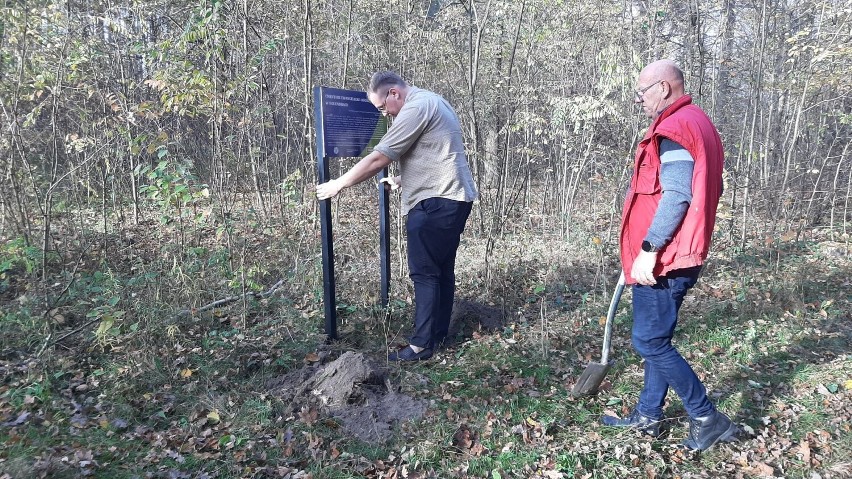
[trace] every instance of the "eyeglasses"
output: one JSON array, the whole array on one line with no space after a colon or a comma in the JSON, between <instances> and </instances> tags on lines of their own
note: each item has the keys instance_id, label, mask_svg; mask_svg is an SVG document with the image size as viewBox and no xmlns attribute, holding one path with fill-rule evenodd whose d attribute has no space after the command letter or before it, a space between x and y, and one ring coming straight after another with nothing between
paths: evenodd
<instances>
[{"instance_id":1,"label":"eyeglasses","mask_svg":"<svg viewBox=\"0 0 852 479\"><path fill-rule=\"evenodd\" d=\"M649 89L657 84L665 80L659 80L643 88L634 91L636 101L640 102L644 102L643 96Z\"/></svg>"},{"instance_id":2,"label":"eyeglasses","mask_svg":"<svg viewBox=\"0 0 852 479\"><path fill-rule=\"evenodd\" d=\"M379 113L383 114L383 115L387 113L386 104L390 91L390 88L386 93L382 104L376 108L381 112Z\"/></svg>"}]
</instances>

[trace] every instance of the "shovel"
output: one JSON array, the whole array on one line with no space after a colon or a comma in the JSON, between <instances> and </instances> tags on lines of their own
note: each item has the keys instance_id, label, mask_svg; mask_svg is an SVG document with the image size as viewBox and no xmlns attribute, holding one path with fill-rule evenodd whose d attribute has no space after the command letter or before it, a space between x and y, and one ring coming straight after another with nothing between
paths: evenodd
<instances>
[{"instance_id":1,"label":"shovel","mask_svg":"<svg viewBox=\"0 0 852 479\"><path fill-rule=\"evenodd\" d=\"M612 325L616 310L625 286L625 280L623 271L622 271L611 301L606 319L602 351L602 357L600 363L590 362L586 368L578 379L571 392L572 396L576 397L595 394L614 362L608 362L609 353L611 341Z\"/></svg>"}]
</instances>

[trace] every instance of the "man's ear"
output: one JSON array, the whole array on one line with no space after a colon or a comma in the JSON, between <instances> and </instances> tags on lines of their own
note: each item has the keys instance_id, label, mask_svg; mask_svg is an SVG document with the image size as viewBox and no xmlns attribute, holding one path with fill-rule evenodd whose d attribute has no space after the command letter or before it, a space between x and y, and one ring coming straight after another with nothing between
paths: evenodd
<instances>
[{"instance_id":1,"label":"man's ear","mask_svg":"<svg viewBox=\"0 0 852 479\"><path fill-rule=\"evenodd\" d=\"M662 85L666 88L662 97L667 99L670 98L673 94L673 90L672 86L670 82L666 80L662 80Z\"/></svg>"}]
</instances>

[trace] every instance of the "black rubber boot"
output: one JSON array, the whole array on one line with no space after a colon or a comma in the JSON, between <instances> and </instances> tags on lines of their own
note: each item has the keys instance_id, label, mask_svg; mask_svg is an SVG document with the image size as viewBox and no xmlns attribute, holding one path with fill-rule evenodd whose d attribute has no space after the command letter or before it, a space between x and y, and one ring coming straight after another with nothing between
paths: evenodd
<instances>
[{"instance_id":1,"label":"black rubber boot","mask_svg":"<svg viewBox=\"0 0 852 479\"><path fill-rule=\"evenodd\" d=\"M643 415L634 409L633 413L622 419L611 416L602 416L601 419L602 424L613 427L634 428L645 434L655 437L659 436L660 432L661 418L655 419Z\"/></svg>"}]
</instances>

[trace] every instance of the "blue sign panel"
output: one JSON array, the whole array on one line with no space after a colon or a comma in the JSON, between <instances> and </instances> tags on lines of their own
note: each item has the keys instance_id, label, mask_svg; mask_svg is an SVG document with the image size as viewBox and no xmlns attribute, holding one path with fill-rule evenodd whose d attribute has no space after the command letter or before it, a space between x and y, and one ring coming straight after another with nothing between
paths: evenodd
<instances>
[{"instance_id":1,"label":"blue sign panel","mask_svg":"<svg viewBox=\"0 0 852 479\"><path fill-rule=\"evenodd\" d=\"M320 101L322 128L324 136L324 152L329 157L361 157L367 154L378 142L387 129L387 122L374 105L369 102L366 92L331 88L320 87Z\"/></svg>"},{"instance_id":2,"label":"blue sign panel","mask_svg":"<svg viewBox=\"0 0 852 479\"><path fill-rule=\"evenodd\" d=\"M330 181L328 157L362 157L370 152L387 130L387 119L368 101L366 92L320 87L313 87L318 183ZM337 328L331 200L327 199L319 202L321 224L325 328L328 340L337 340ZM379 187L379 196L381 275L381 298L384 308L388 305L390 270L389 195L385 188ZM378 180L387 176L387 167L377 175Z\"/></svg>"}]
</instances>

